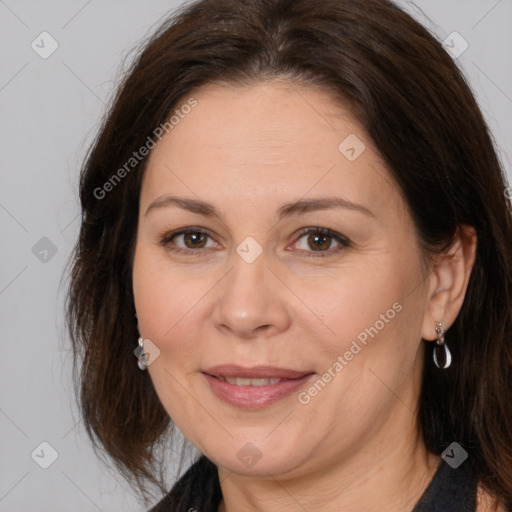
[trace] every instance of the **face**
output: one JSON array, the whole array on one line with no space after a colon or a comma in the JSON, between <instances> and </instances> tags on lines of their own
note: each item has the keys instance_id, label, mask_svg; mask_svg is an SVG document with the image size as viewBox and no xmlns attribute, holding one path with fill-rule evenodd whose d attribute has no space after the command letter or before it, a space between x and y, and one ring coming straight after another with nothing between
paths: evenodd
<instances>
[{"instance_id":1,"label":"face","mask_svg":"<svg viewBox=\"0 0 512 512\"><path fill-rule=\"evenodd\" d=\"M412 405L418 396L422 358L421 335L427 296L419 246L408 210L385 165L363 129L348 110L324 90L271 80L246 86L209 85L192 94L197 104L157 144L150 155L141 191L139 221L133 271L133 285L140 335L145 338L149 353L158 354L147 368L162 405L185 436L218 465L241 474L299 474L339 463L371 445L388 443L413 425ZM238 376L257 380L233 380Z\"/></svg>"}]
</instances>

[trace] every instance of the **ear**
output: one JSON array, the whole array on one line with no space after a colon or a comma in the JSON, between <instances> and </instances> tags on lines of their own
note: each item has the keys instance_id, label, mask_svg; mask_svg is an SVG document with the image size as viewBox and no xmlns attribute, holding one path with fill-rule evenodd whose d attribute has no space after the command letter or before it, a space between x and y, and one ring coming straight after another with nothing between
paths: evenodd
<instances>
[{"instance_id":1,"label":"ear","mask_svg":"<svg viewBox=\"0 0 512 512\"><path fill-rule=\"evenodd\" d=\"M460 224L457 228L453 241L449 249L438 256L433 265L429 279L430 283L427 299L427 305L423 322L422 335L423 339L432 341L436 339L435 325L437 321L441 322L446 331L454 322L462 306L472 269L474 265L476 255L477 239L476 231L472 226Z\"/></svg>"}]
</instances>

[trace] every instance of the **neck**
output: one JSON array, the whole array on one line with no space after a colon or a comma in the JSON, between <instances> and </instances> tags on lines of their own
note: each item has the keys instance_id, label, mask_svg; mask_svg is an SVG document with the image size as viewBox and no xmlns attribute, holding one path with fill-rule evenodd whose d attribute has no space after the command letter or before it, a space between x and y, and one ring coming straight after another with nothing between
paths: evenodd
<instances>
[{"instance_id":1,"label":"neck","mask_svg":"<svg viewBox=\"0 0 512 512\"><path fill-rule=\"evenodd\" d=\"M314 510L320 512L361 512L392 512L398 510L411 511L432 479L441 458L428 453L411 414L407 409L404 418L409 414L409 429L398 429L375 437L354 455L344 460L342 456L335 457L319 465L312 471L297 478L291 478L285 475L249 477L235 474L224 468L218 468L223 497L218 512L235 512L241 510L249 512L261 512L278 509L284 512L302 510ZM396 434L408 431L413 433L408 436Z\"/></svg>"}]
</instances>

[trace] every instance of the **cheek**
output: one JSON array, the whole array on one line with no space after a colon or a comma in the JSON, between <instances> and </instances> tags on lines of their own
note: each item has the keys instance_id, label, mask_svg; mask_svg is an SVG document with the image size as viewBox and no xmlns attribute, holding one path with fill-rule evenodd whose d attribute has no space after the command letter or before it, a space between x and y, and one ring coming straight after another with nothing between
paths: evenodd
<instances>
[{"instance_id":1,"label":"cheek","mask_svg":"<svg viewBox=\"0 0 512 512\"><path fill-rule=\"evenodd\" d=\"M412 375L417 362L419 334L421 330L421 291L412 292L407 280L415 275L413 268L402 267L402 278L396 278L390 267L380 266L380 272L360 274L352 273L350 280L333 283L322 299L320 294L310 295L309 299L323 308L321 316L323 321L335 334L324 335L317 341L315 355L324 363L318 366L325 372L321 376L327 390L319 393L309 387L301 397L304 401L311 400L316 414L323 417L326 424L337 424L341 430L351 432L361 429L361 425L374 425L395 399L390 389L399 394L405 393L408 382L403 375Z\"/></svg>"},{"instance_id":2,"label":"cheek","mask_svg":"<svg viewBox=\"0 0 512 512\"><path fill-rule=\"evenodd\" d=\"M391 269L382 260L379 265L375 265L376 269L356 267L346 268L336 277L317 279L314 286L296 288L298 295L304 298L304 302L309 305L321 321L326 340L333 339L333 345L343 345L350 341L366 328L371 326L390 310L388 316L394 317L393 304L401 299L401 290L400 283L393 280Z\"/></svg>"},{"instance_id":3,"label":"cheek","mask_svg":"<svg viewBox=\"0 0 512 512\"><path fill-rule=\"evenodd\" d=\"M159 262L153 252L143 247L138 247L135 254L133 270L133 289L135 305L137 311L139 331L142 336L157 340L161 339L164 333L172 328L172 321L175 316L180 304L180 296L183 292L176 287L172 281L172 275L163 267L161 258Z\"/></svg>"},{"instance_id":4,"label":"cheek","mask_svg":"<svg viewBox=\"0 0 512 512\"><path fill-rule=\"evenodd\" d=\"M161 351L174 350L181 353L189 344L189 339L197 338L196 333L191 333L195 325L202 325L198 317L201 313L203 305L202 300L213 285L210 274L196 273L192 276L188 273L174 267L160 254L152 248L141 247L136 253L134 262L133 275L133 289L135 305L138 317L138 326L141 336L148 338L158 345Z\"/></svg>"},{"instance_id":5,"label":"cheek","mask_svg":"<svg viewBox=\"0 0 512 512\"><path fill-rule=\"evenodd\" d=\"M418 348L415 339L419 339L425 306L422 294L422 276L419 264L415 265L412 257L406 260L382 256L367 265L354 266L339 273L339 279L324 279L317 281L314 287L298 289L297 293L304 297L304 302L311 305L317 316L316 324L321 326L317 331L322 333L323 342L317 346L323 351L323 359L326 363L335 361L338 355L345 355L351 366L367 367L377 363L380 368L383 360L392 373L394 362L398 365L412 365ZM359 362L353 366L352 360Z\"/></svg>"}]
</instances>

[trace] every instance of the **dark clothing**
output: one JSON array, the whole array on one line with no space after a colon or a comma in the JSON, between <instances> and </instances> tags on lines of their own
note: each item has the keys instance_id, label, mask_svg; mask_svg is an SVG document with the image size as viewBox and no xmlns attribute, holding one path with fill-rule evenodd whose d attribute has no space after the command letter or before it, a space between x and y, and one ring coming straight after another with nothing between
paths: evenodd
<instances>
[{"instance_id":1,"label":"dark clothing","mask_svg":"<svg viewBox=\"0 0 512 512\"><path fill-rule=\"evenodd\" d=\"M460 466L454 469L442 459L434 476L429 485L415 506L412 512L476 512L476 499L478 482L474 471L469 460L464 461Z\"/></svg>"},{"instance_id":2,"label":"dark clothing","mask_svg":"<svg viewBox=\"0 0 512 512\"><path fill-rule=\"evenodd\" d=\"M156 505L147 512L217 512L222 496L218 475L217 467L206 456L202 455L187 471L176 483L168 494Z\"/></svg>"},{"instance_id":3,"label":"dark clothing","mask_svg":"<svg viewBox=\"0 0 512 512\"><path fill-rule=\"evenodd\" d=\"M442 459L429 485L414 507L413 512L476 512L477 477L468 459L455 470ZM216 512L221 501L222 495L216 466L203 455L189 469L178 481L167 495L148 512Z\"/></svg>"}]
</instances>

